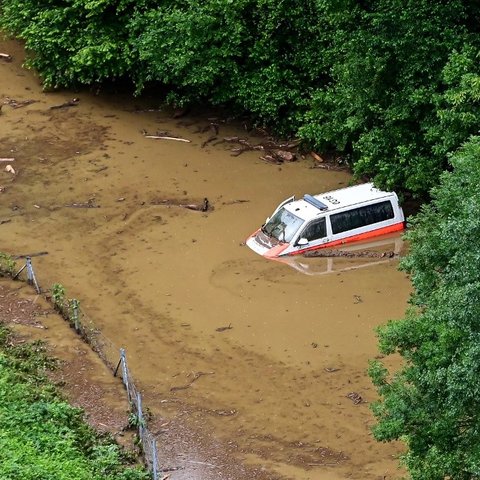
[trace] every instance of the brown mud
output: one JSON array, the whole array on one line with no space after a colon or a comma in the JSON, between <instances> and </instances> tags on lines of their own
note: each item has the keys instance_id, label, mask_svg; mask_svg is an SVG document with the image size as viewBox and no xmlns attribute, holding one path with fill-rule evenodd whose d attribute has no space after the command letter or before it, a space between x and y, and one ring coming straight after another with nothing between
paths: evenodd
<instances>
[{"instance_id":1,"label":"brown mud","mask_svg":"<svg viewBox=\"0 0 480 480\"><path fill-rule=\"evenodd\" d=\"M397 271L398 259L369 258L301 259L294 265L264 260L243 245L248 234L257 229L280 201L293 194L314 193L347 185L351 180L347 172L313 168L311 157L277 165L260 159L261 152L250 149L235 157L228 142L206 142L210 137L209 124L217 122L221 137L244 137L249 144L261 143L236 124L202 115L176 119L153 98L132 99L122 95L69 92L45 93L33 73L21 69L23 52L16 42L2 41L0 51L12 55L13 61L0 63L0 158L10 158L15 174L0 165L0 250L19 255L31 252L49 252L33 259L39 283L46 289L55 282L61 282L113 344L126 348L129 364L154 417L152 428L160 446L160 461L171 479L382 479L400 478L396 464L400 446L375 443L369 430L374 420L368 406L376 394L366 374L369 359L378 355L374 327L404 314L410 287L405 275ZM157 132L191 142L146 138L143 132ZM181 208L186 205L202 206L205 198L210 202L208 210Z\"/></svg>"}]
</instances>

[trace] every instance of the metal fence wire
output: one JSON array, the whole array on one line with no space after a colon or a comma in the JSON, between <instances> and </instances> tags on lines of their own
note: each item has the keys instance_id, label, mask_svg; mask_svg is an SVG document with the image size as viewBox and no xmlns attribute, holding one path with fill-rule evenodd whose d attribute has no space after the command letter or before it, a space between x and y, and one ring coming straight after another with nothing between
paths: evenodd
<instances>
[{"instance_id":1,"label":"metal fence wire","mask_svg":"<svg viewBox=\"0 0 480 480\"><path fill-rule=\"evenodd\" d=\"M115 376L120 375L126 390L127 396L131 411L129 424L136 427L141 448L146 466L152 474L154 480L158 480L158 475L161 471L158 461L156 439L148 428L148 418L144 414L141 394L134 381L132 374L128 367L125 349L116 347L114 343L104 336L91 319L80 306L80 302L76 299L66 299L63 287L59 284L55 284L52 288L52 294L45 297L52 302L55 309L101 358ZM27 282L33 286L38 293L42 293L36 277L30 257L26 257L26 264L11 276L15 279L22 279L24 274Z\"/></svg>"}]
</instances>

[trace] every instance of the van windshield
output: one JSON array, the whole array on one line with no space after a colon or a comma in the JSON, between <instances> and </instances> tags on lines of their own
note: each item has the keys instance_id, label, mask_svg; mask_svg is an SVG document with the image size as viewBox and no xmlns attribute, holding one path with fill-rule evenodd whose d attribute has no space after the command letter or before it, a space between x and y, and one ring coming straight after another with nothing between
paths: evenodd
<instances>
[{"instance_id":1,"label":"van windshield","mask_svg":"<svg viewBox=\"0 0 480 480\"><path fill-rule=\"evenodd\" d=\"M262 228L262 231L266 234L282 242L289 243L298 231L304 222L302 219L289 212L283 207L277 212L276 212Z\"/></svg>"}]
</instances>

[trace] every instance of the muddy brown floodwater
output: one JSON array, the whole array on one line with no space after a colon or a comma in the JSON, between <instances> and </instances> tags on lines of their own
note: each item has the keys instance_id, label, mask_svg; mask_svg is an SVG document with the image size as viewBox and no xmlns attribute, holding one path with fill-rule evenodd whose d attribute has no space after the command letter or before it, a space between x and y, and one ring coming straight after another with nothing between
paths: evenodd
<instances>
[{"instance_id":1,"label":"muddy brown floodwater","mask_svg":"<svg viewBox=\"0 0 480 480\"><path fill-rule=\"evenodd\" d=\"M12 157L16 175L0 170L0 250L15 254L49 251L33 260L40 284L45 288L58 281L66 287L69 297L78 298L91 319L114 344L126 348L129 365L154 417L152 427L160 445L160 461L172 479L386 479L400 478L396 460L401 446L376 443L369 432L373 419L368 406L376 394L366 374L368 360L378 355L374 327L404 314L410 287L405 275L397 271L397 259L368 264L373 259L302 259L304 272L283 263L265 260L242 244L280 201L292 194L314 193L347 185L351 179L347 173L312 168L308 159L279 166L263 162L255 151L232 157L229 144L212 142L201 148L208 135L208 115L175 119L152 98L133 99L119 95L70 92L44 93L35 75L22 69L23 51L15 41L1 41L0 50L14 56L13 63L0 62L0 101L4 103L0 118L0 157ZM201 203L206 196L214 208L205 213L162 202L172 199L181 204ZM241 126L221 121L219 137L247 135ZM164 132L188 139L191 143L144 138L142 132ZM75 97L80 99L75 107L50 109ZM89 203L99 208L74 208ZM27 99L34 103L14 108Z\"/></svg>"}]
</instances>

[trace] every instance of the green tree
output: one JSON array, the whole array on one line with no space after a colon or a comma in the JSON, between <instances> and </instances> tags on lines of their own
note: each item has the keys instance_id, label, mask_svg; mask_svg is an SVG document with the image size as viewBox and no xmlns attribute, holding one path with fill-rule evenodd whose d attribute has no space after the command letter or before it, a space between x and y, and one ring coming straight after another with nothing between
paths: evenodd
<instances>
[{"instance_id":1,"label":"green tree","mask_svg":"<svg viewBox=\"0 0 480 480\"><path fill-rule=\"evenodd\" d=\"M149 82L159 82L168 87L170 101L180 104L206 102L214 105L227 104L238 113L248 112L259 124L274 127L276 131L292 135L301 124L309 102L309 91L324 85L327 70L324 45L329 43L328 15L324 3L311 0L300 3L293 0L186 0L182 2L172 2L169 6L143 11L137 10L130 23L132 48L139 57L142 65L135 80L139 89Z\"/></svg>"},{"instance_id":2,"label":"green tree","mask_svg":"<svg viewBox=\"0 0 480 480\"><path fill-rule=\"evenodd\" d=\"M332 80L327 89L320 89L313 93L307 121L300 129L301 137L321 149L331 146L344 153L350 160L357 175L371 177L382 187L406 189L418 193L424 193L438 181L438 176L447 165L445 152L435 146L443 132L437 118L436 103L444 88L442 73L452 51L461 49L470 39L470 23L474 15L462 0L444 1L420 0L379 0L363 2L364 8L357 7L351 11L351 20L332 32L333 40L330 54ZM450 146L456 148L476 130L464 127L464 137Z\"/></svg>"},{"instance_id":3,"label":"green tree","mask_svg":"<svg viewBox=\"0 0 480 480\"><path fill-rule=\"evenodd\" d=\"M403 320L390 322L379 330L380 351L385 355L399 353L403 359L403 366L399 372L390 373L380 361L371 362L370 374L380 394L380 400L372 406L378 422L374 429L375 438L382 441L403 439L408 447L403 460L412 478L422 480L442 480L447 477L463 480L480 477L480 334L480 137L473 137L451 158L452 172L442 174L440 185L432 190L433 200L415 219L407 236L411 250L401 266L410 274L414 288L411 307Z\"/></svg>"},{"instance_id":4,"label":"green tree","mask_svg":"<svg viewBox=\"0 0 480 480\"><path fill-rule=\"evenodd\" d=\"M262 0L45 0L0 0L0 28L24 40L29 54L27 65L38 70L46 87L76 87L126 79L138 95L147 87L160 99L178 105L196 104L228 107L234 115L248 114L257 126L267 127L275 134L289 137L299 136L306 147L323 151L334 149L348 160L357 177L373 178L379 187L409 191L419 196L425 195L448 165L447 156L476 132L479 118L478 55L480 48L480 4L471 0Z\"/></svg>"}]
</instances>

